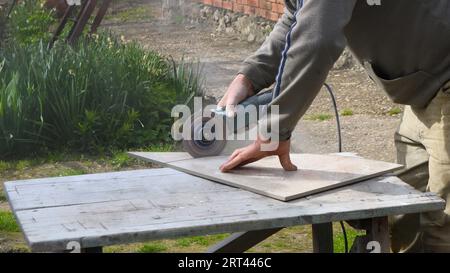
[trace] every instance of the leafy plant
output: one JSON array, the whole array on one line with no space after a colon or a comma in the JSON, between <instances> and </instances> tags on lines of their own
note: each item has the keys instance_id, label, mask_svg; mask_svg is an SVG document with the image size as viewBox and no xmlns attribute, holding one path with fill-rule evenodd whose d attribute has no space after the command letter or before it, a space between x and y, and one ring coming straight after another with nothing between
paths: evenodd
<instances>
[{"instance_id":1,"label":"leafy plant","mask_svg":"<svg viewBox=\"0 0 450 273\"><path fill-rule=\"evenodd\" d=\"M51 32L50 30L51 26L57 22L54 15L54 11L43 8L43 0L22 0L17 3L12 12L8 21L8 37L12 40L11 42L20 44L21 45L26 45L32 43L37 43L43 40L47 42L51 36Z\"/></svg>"},{"instance_id":2,"label":"leafy plant","mask_svg":"<svg viewBox=\"0 0 450 273\"><path fill-rule=\"evenodd\" d=\"M52 50L48 50L44 43L24 45L8 44L0 53L0 158L15 155L46 150L56 150L67 149L79 151L97 152L171 142L170 129L172 124L171 109L177 104L188 102L196 94L201 94L200 67L188 63L183 60L179 63L171 62L159 54L145 50L135 42L123 44L110 34L101 34L89 40L81 40L75 47L70 47L64 43L57 43Z\"/></svg>"}]
</instances>

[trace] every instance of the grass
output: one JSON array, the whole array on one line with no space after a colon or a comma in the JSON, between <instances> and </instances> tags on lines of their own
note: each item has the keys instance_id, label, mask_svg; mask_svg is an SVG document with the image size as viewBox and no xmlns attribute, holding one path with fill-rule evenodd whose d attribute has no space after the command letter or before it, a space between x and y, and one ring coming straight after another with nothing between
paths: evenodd
<instances>
[{"instance_id":1,"label":"grass","mask_svg":"<svg viewBox=\"0 0 450 273\"><path fill-rule=\"evenodd\" d=\"M202 246L206 247L211 245L218 241L225 239L228 235L229 234L220 234L216 235L200 236L189 237L178 239L176 241L176 245L180 247L190 247L194 245Z\"/></svg>"},{"instance_id":2,"label":"grass","mask_svg":"<svg viewBox=\"0 0 450 273\"><path fill-rule=\"evenodd\" d=\"M388 112L388 115L393 116L394 116L398 115L402 113L402 110L398 107L393 107L395 108L391 108Z\"/></svg>"},{"instance_id":3,"label":"grass","mask_svg":"<svg viewBox=\"0 0 450 273\"><path fill-rule=\"evenodd\" d=\"M334 252L337 253L345 253L345 242L343 233L340 231L336 234L334 236ZM349 225L345 224L346 231L347 235L348 243L350 249L356 236L360 235L364 235L364 232L356 230L350 227ZM339 229L340 230L340 226Z\"/></svg>"},{"instance_id":4,"label":"grass","mask_svg":"<svg viewBox=\"0 0 450 273\"><path fill-rule=\"evenodd\" d=\"M2 190L0 190L0 202L6 202L7 200L7 198L5 192Z\"/></svg>"},{"instance_id":5,"label":"grass","mask_svg":"<svg viewBox=\"0 0 450 273\"><path fill-rule=\"evenodd\" d=\"M128 156L126 152L115 152L110 160L110 163L116 168L118 169L130 166L132 163L136 161L135 159Z\"/></svg>"},{"instance_id":6,"label":"grass","mask_svg":"<svg viewBox=\"0 0 450 273\"><path fill-rule=\"evenodd\" d=\"M16 166L16 170L22 171L31 166L32 162L31 162L27 160L19 160L18 162L17 160Z\"/></svg>"},{"instance_id":7,"label":"grass","mask_svg":"<svg viewBox=\"0 0 450 273\"><path fill-rule=\"evenodd\" d=\"M139 253L154 253L163 252L167 250L167 246L163 244L159 243L147 243L140 247L137 251Z\"/></svg>"},{"instance_id":8,"label":"grass","mask_svg":"<svg viewBox=\"0 0 450 273\"><path fill-rule=\"evenodd\" d=\"M333 115L329 114L311 114L311 115L304 116L306 120L317 121L325 121L329 120L333 118Z\"/></svg>"},{"instance_id":9,"label":"grass","mask_svg":"<svg viewBox=\"0 0 450 273\"><path fill-rule=\"evenodd\" d=\"M106 20L110 20L122 22L139 21L147 20L148 21L152 19L151 14L151 10L149 7L145 6L136 6L138 7L129 8L122 10L121 10L116 13L110 14L105 17Z\"/></svg>"},{"instance_id":10,"label":"grass","mask_svg":"<svg viewBox=\"0 0 450 273\"><path fill-rule=\"evenodd\" d=\"M4 172L10 169L11 167L9 162L4 161L0 160L0 173L3 172Z\"/></svg>"},{"instance_id":11,"label":"grass","mask_svg":"<svg viewBox=\"0 0 450 273\"><path fill-rule=\"evenodd\" d=\"M63 170L57 173L56 176L64 177L65 176L71 176L82 175L88 173L84 170L78 169L65 169L67 170Z\"/></svg>"},{"instance_id":12,"label":"grass","mask_svg":"<svg viewBox=\"0 0 450 273\"><path fill-rule=\"evenodd\" d=\"M0 211L0 231L5 232L20 232L20 229L14 218L13 214L10 212L4 211Z\"/></svg>"},{"instance_id":13,"label":"grass","mask_svg":"<svg viewBox=\"0 0 450 273\"><path fill-rule=\"evenodd\" d=\"M353 116L354 114L353 110L349 109L343 109L341 112L341 116Z\"/></svg>"}]
</instances>

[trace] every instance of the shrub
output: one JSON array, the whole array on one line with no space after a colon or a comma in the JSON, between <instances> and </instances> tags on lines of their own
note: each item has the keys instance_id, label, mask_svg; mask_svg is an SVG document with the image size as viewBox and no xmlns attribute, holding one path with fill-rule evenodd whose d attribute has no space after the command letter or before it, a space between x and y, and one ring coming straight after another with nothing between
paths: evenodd
<instances>
[{"instance_id":1,"label":"shrub","mask_svg":"<svg viewBox=\"0 0 450 273\"><path fill-rule=\"evenodd\" d=\"M24 0L18 2L14 8L7 25L8 37L11 41L9 42L25 45L32 43L38 43L42 40L48 42L52 35L50 30L51 26L57 22L54 15L54 11L43 8L43 0Z\"/></svg>"},{"instance_id":2,"label":"shrub","mask_svg":"<svg viewBox=\"0 0 450 273\"><path fill-rule=\"evenodd\" d=\"M88 41L81 41L72 48L63 43L57 43L52 50L47 50L44 42L21 45L10 43L0 52L0 158L45 150L69 149L79 151L102 152L112 149L121 149L171 141L170 132L172 121L170 111L174 105L185 102L200 90L199 69L183 62L177 66L156 53L144 50L136 43L123 44L109 34L103 34Z\"/></svg>"},{"instance_id":3,"label":"shrub","mask_svg":"<svg viewBox=\"0 0 450 273\"><path fill-rule=\"evenodd\" d=\"M5 37L6 31L5 33L6 25L6 12L3 7L3 10L1 4L0 6L0 48L4 42L5 38Z\"/></svg>"}]
</instances>

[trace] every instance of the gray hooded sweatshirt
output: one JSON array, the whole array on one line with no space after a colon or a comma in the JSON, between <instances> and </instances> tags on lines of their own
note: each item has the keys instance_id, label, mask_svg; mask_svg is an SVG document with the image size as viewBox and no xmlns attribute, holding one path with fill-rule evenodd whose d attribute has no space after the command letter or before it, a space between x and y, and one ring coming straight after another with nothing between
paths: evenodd
<instances>
[{"instance_id":1,"label":"gray hooded sweatshirt","mask_svg":"<svg viewBox=\"0 0 450 273\"><path fill-rule=\"evenodd\" d=\"M290 30L290 44L285 60L284 71L281 78L280 94L271 104L279 106L280 140L288 139L298 121L309 107L323 85L330 70L347 45L365 68L370 76L388 95L394 102L421 108L426 106L444 83L450 79L450 0L304 0L301 9L296 12L299 3L295 0L287 0L284 14L277 23L272 32L260 48L251 56L244 61L242 69L238 72L249 78L257 92L275 83L287 39L287 35Z\"/></svg>"}]
</instances>

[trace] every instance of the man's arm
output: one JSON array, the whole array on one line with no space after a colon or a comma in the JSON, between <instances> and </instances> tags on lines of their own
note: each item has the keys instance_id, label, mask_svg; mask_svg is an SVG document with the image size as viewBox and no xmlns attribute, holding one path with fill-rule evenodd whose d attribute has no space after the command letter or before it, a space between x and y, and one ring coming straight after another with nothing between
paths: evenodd
<instances>
[{"instance_id":1,"label":"man's arm","mask_svg":"<svg viewBox=\"0 0 450 273\"><path fill-rule=\"evenodd\" d=\"M274 83L278 70L281 59L282 52L285 46L286 39L286 35L290 28L293 22L293 15L295 11L295 7L291 6L290 1L285 1L284 13L274 27L272 31L265 41L257 51L243 62L243 65L237 74L243 74L252 84L254 92L257 92L272 85Z\"/></svg>"},{"instance_id":2,"label":"man's arm","mask_svg":"<svg viewBox=\"0 0 450 273\"><path fill-rule=\"evenodd\" d=\"M279 20L266 40L256 52L245 60L242 67L218 104L219 107L226 107L227 115L234 116L234 106L248 97L253 95L261 90L270 86L274 83L277 73L283 50L285 46L286 36L293 22L293 16L295 9L287 0L286 2L283 16Z\"/></svg>"},{"instance_id":3,"label":"man's arm","mask_svg":"<svg viewBox=\"0 0 450 273\"><path fill-rule=\"evenodd\" d=\"M280 140L284 140L289 138L298 121L309 107L323 85L330 70L345 48L346 42L344 33L344 29L351 19L356 0L305 0L303 7L296 17L297 22L296 26L292 29L291 36L292 44L288 51L285 67L281 80L281 93L271 104L279 106L279 115Z\"/></svg>"},{"instance_id":4,"label":"man's arm","mask_svg":"<svg viewBox=\"0 0 450 273\"><path fill-rule=\"evenodd\" d=\"M344 29L351 19L356 0L305 0L304 6L296 17L297 25L292 29L291 36L292 44L287 54L284 72L281 78L281 93L271 104L279 106L280 140L278 147L272 151L264 151L260 148L265 141L259 138L252 145L236 150L228 160L220 168L224 173L236 167L245 165L271 155L277 155L283 168L288 171L297 170L296 166L291 161L289 155L290 142L289 138L298 121L310 105L324 83L326 78L334 63L338 59L345 47L346 41L344 34ZM247 65L240 71L252 81L255 91L259 90L272 84L278 71L285 39L281 33L287 33L291 25L282 20L277 25L281 30L275 31L255 55L246 60ZM292 11L287 10L284 20L288 19ZM267 120L259 121L264 126Z\"/></svg>"}]
</instances>

